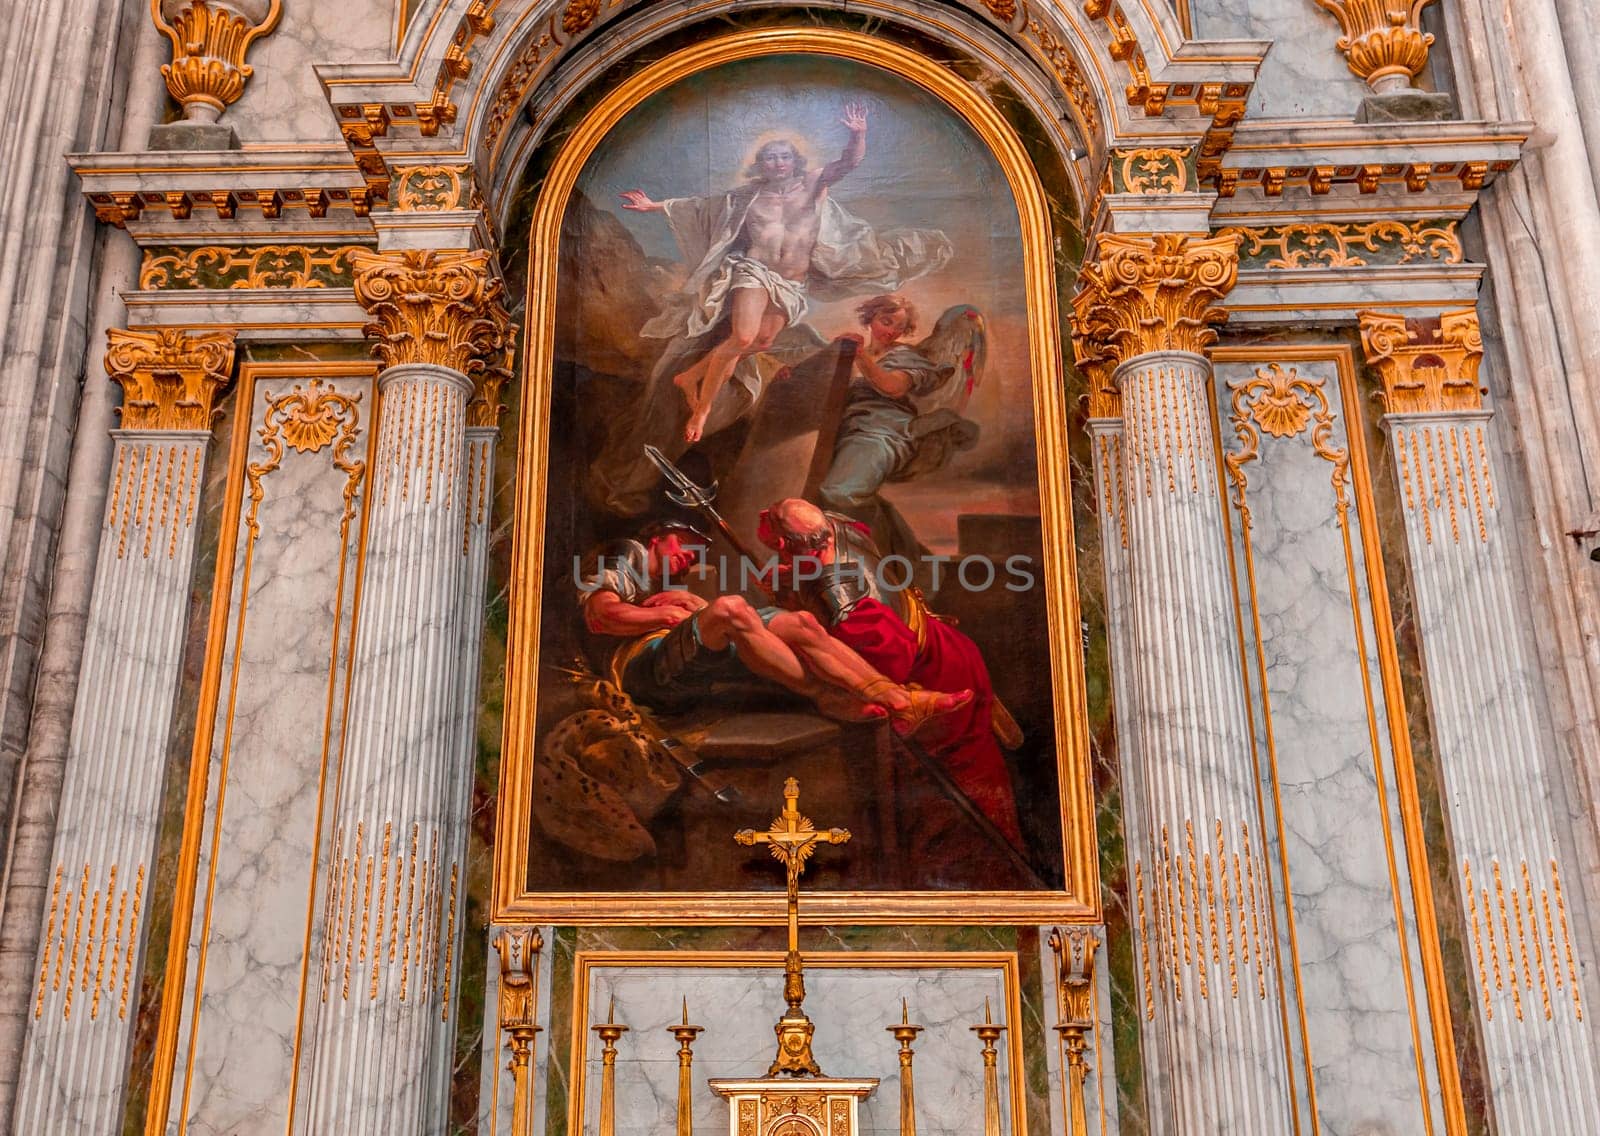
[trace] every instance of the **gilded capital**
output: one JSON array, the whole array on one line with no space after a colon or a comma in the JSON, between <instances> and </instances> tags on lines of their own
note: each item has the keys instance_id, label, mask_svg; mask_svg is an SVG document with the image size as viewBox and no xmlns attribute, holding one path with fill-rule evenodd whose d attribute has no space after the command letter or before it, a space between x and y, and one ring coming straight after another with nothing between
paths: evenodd
<instances>
[{"instance_id":1,"label":"gilded capital","mask_svg":"<svg viewBox=\"0 0 1600 1136\"><path fill-rule=\"evenodd\" d=\"M1411 81L1424 68L1434 36L1420 30L1420 12L1433 0L1317 0L1318 4L1336 17L1343 33L1337 44L1352 71L1366 81L1375 93L1388 93L1409 88Z\"/></svg>"},{"instance_id":2,"label":"gilded capital","mask_svg":"<svg viewBox=\"0 0 1600 1136\"><path fill-rule=\"evenodd\" d=\"M1227 313L1214 305L1232 288L1238 274L1238 236L1195 238L1169 234L1145 235L1105 234L1098 239L1097 258L1084 266L1073 302L1073 344L1078 365L1090 377L1091 391L1110 392L1110 374L1133 357L1160 351L1181 351L1200 354L1217 339L1211 324L1225 320Z\"/></svg>"},{"instance_id":3,"label":"gilded capital","mask_svg":"<svg viewBox=\"0 0 1600 1136\"><path fill-rule=\"evenodd\" d=\"M235 350L233 332L190 333L178 328L145 332L109 329L105 366L110 377L122 386L124 395L120 427L138 430L207 431L211 428L216 397L231 379Z\"/></svg>"},{"instance_id":4,"label":"gilded capital","mask_svg":"<svg viewBox=\"0 0 1600 1136\"><path fill-rule=\"evenodd\" d=\"M172 42L173 62L160 68L172 97L182 105L186 121L216 123L225 108L239 98L253 70L245 61L246 52L254 40L272 31L278 23L283 0L151 0L151 11L156 25Z\"/></svg>"},{"instance_id":5,"label":"gilded capital","mask_svg":"<svg viewBox=\"0 0 1600 1136\"><path fill-rule=\"evenodd\" d=\"M1475 308L1445 312L1432 319L1410 318L1397 314L1368 311L1359 313L1362 344L1367 361L1377 368L1383 381L1385 408L1391 413L1473 411L1482 408L1478 372L1483 352L1479 321Z\"/></svg>"},{"instance_id":6,"label":"gilded capital","mask_svg":"<svg viewBox=\"0 0 1600 1136\"><path fill-rule=\"evenodd\" d=\"M363 329L374 342L373 351L387 367L409 364L430 364L449 368L476 378L491 378L504 370L511 341L511 323L499 299L503 285L491 269L489 252L414 250L376 252L361 250L353 256L355 296L374 320Z\"/></svg>"}]
</instances>

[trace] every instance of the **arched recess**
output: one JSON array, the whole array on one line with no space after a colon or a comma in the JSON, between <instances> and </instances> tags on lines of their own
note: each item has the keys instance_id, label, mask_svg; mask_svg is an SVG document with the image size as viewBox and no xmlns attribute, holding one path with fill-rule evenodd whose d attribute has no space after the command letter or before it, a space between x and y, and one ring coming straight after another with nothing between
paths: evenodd
<instances>
[{"instance_id":1,"label":"arched recess","mask_svg":"<svg viewBox=\"0 0 1600 1136\"><path fill-rule=\"evenodd\" d=\"M1077 597L1073 480L1068 474L1071 398L1057 298L1075 276L1082 249L1078 205L1049 130L1003 80L909 29L894 38L838 27L810 12L789 23L776 11L757 13L752 25L708 40L692 25L649 45L631 62L570 64L591 81L587 90L567 90L564 69L551 80L564 110L544 120L550 142L535 152L500 249L513 277L526 279L524 366L516 450L515 558L504 577L512 587L493 915L496 920L759 919L772 913L762 893L656 894L645 905L624 895L534 886L528 881L534 753L543 605L540 587L555 587L543 545L555 346L561 227L569 196L586 163L616 124L648 96L708 67L748 59L808 53L876 66L929 94L973 129L997 164L1020 214L1027 352L1022 389L1030 400L1030 444L1037 447L1036 489L1045 556L1043 594L1046 701L1054 710L1047 726L1061 857L1059 884L1033 890L960 888L940 896L925 887L815 895L810 902L817 915L873 921L906 918L975 921L1098 920L1100 913L1098 866ZM1053 191L1047 194L1039 167L1049 168Z\"/></svg>"}]
</instances>

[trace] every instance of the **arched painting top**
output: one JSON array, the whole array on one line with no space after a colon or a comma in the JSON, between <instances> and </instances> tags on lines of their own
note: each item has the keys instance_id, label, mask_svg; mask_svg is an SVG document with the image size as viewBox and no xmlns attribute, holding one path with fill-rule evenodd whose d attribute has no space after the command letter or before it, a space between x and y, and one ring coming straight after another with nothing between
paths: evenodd
<instances>
[{"instance_id":1,"label":"arched painting top","mask_svg":"<svg viewBox=\"0 0 1600 1136\"><path fill-rule=\"evenodd\" d=\"M495 920L767 919L781 907L729 838L732 829L764 823L788 774L810 785L819 824L850 823L859 841L808 902L815 915L859 921L1095 919L1099 907L1052 237L1045 194L1018 139L998 113L948 70L885 40L839 31L774 29L732 35L671 54L612 89L563 142L543 181L532 218L495 887ZM803 558L818 550L830 588L847 561L876 589L867 604L819 593Z\"/></svg>"}]
</instances>

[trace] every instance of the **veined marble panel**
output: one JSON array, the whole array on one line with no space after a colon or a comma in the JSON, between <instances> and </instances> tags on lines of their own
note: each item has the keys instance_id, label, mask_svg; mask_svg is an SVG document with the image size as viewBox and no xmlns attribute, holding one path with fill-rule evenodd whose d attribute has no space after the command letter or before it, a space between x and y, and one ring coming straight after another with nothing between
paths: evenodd
<instances>
[{"instance_id":1,"label":"veined marble panel","mask_svg":"<svg viewBox=\"0 0 1600 1136\"><path fill-rule=\"evenodd\" d=\"M1299 997L1289 1014L1300 1055L1301 1108L1314 1107L1318 1130L1326 1136L1424 1133L1426 1110L1440 1129L1437 1077L1395 774L1397 759L1390 734L1361 526L1338 365L1332 357L1276 362L1269 346L1256 359L1217 362L1216 386L1253 704L1269 819L1279 809L1284 840L1274 873L1287 873L1292 909L1280 915L1280 956Z\"/></svg>"},{"instance_id":2,"label":"veined marble panel","mask_svg":"<svg viewBox=\"0 0 1600 1136\"><path fill-rule=\"evenodd\" d=\"M806 973L806 1010L816 1025L814 1056L829 1077L880 1077L879 1090L861 1105L861 1132L899 1136L898 1046L886 1028L900 1020L902 996L909 1002L911 1021L926 1027L913 1048L918 1132L927 1136L969 1136L981 1128L983 1111L981 1044L969 1027L983 1021L986 997L997 1022L1005 1020L1009 1003L1005 970L995 967L810 967ZM707 1078L763 1076L775 1053L773 1025L783 1011L781 967L673 967L644 965L595 968L591 971L585 1027L604 1020L614 997L616 1020L630 1026L618 1045L616 1081L616 1136L659 1136L677 1106L677 1046L667 1027L681 1021L683 998L687 998L691 1022L707 1027L694 1046L694 1119L697 1132L716 1133L728 1129L727 1105L706 1088ZM601 1044L586 1027L581 1132L597 1132L601 1084ZM1002 1132L1013 1134L1011 1038L1002 1039L999 1059Z\"/></svg>"},{"instance_id":3,"label":"veined marble panel","mask_svg":"<svg viewBox=\"0 0 1600 1136\"><path fill-rule=\"evenodd\" d=\"M224 644L187 970L185 1007L170 1118L185 1134L243 1136L290 1131L295 1069L321 983L320 919L314 917L325 774L337 769L373 392L370 376L311 378L282 364L254 375L245 477L229 491L242 496L234 549L227 639Z\"/></svg>"},{"instance_id":4,"label":"veined marble panel","mask_svg":"<svg viewBox=\"0 0 1600 1136\"><path fill-rule=\"evenodd\" d=\"M1190 0L1189 4L1195 37L1225 39L1235 38L1272 40L1272 45L1264 59L1248 101L1247 114L1254 118L1324 117L1351 120L1369 88L1349 68L1343 54L1336 45L1341 33L1337 20L1310 0Z\"/></svg>"}]
</instances>

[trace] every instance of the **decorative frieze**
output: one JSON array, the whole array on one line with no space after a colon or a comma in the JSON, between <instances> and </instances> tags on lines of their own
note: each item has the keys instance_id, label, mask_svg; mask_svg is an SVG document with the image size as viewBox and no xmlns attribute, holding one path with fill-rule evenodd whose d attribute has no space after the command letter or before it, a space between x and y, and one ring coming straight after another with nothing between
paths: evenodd
<instances>
[{"instance_id":1,"label":"decorative frieze","mask_svg":"<svg viewBox=\"0 0 1600 1136\"><path fill-rule=\"evenodd\" d=\"M1216 236L1239 236L1240 270L1274 270L1316 267L1333 268L1406 265L1415 263L1460 264L1464 256L1456 220L1397 221L1383 220L1370 222L1306 222L1258 227L1232 226L1217 229Z\"/></svg>"},{"instance_id":2,"label":"decorative frieze","mask_svg":"<svg viewBox=\"0 0 1600 1136\"><path fill-rule=\"evenodd\" d=\"M395 209L405 212L437 212L471 208L478 204L470 166L422 165L395 167L392 172L395 191Z\"/></svg>"},{"instance_id":3,"label":"decorative frieze","mask_svg":"<svg viewBox=\"0 0 1600 1136\"><path fill-rule=\"evenodd\" d=\"M1192 192L1198 189L1194 166L1195 147L1176 148L1146 147L1113 151L1108 168L1112 192L1148 195Z\"/></svg>"},{"instance_id":4,"label":"decorative frieze","mask_svg":"<svg viewBox=\"0 0 1600 1136\"><path fill-rule=\"evenodd\" d=\"M160 67L170 93L183 107L185 121L215 123L226 107L239 99L253 70L244 60L251 43L276 28L282 7L282 0L152 0L152 13L157 27L172 41L173 63Z\"/></svg>"},{"instance_id":5,"label":"decorative frieze","mask_svg":"<svg viewBox=\"0 0 1600 1136\"><path fill-rule=\"evenodd\" d=\"M1338 49L1344 53L1351 71L1366 81L1375 93L1386 93L1408 89L1413 78L1426 66L1428 51L1435 37L1420 30L1420 13L1434 0L1316 0L1319 6L1332 13L1339 22L1343 34L1337 42Z\"/></svg>"},{"instance_id":6,"label":"decorative frieze","mask_svg":"<svg viewBox=\"0 0 1600 1136\"><path fill-rule=\"evenodd\" d=\"M375 341L373 351L388 368L410 363L445 367L465 375L481 374L505 352L510 342L510 319L498 299L504 286L491 269L489 252L413 250L385 254L363 250L354 255L356 297L374 318L364 331Z\"/></svg>"},{"instance_id":7,"label":"decorative frieze","mask_svg":"<svg viewBox=\"0 0 1600 1136\"><path fill-rule=\"evenodd\" d=\"M234 357L234 335L230 332L191 333L178 328L144 332L109 329L105 367L110 377L122 386L124 397L120 421L124 430L208 431L211 427L216 397L230 380Z\"/></svg>"},{"instance_id":8,"label":"decorative frieze","mask_svg":"<svg viewBox=\"0 0 1600 1136\"><path fill-rule=\"evenodd\" d=\"M359 245L274 245L240 246L211 245L196 247L159 246L144 248L138 287L143 290L266 289L353 287L354 277L353 255L364 248Z\"/></svg>"}]
</instances>

